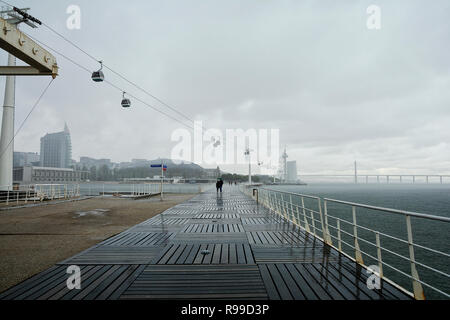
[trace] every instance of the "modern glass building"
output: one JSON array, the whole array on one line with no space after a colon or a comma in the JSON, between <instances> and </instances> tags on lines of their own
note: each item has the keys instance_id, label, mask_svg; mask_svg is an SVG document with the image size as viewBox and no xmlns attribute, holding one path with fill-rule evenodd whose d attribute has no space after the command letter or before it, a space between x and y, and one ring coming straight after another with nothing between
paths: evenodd
<instances>
[{"instance_id":1,"label":"modern glass building","mask_svg":"<svg viewBox=\"0 0 450 320\"><path fill-rule=\"evenodd\" d=\"M70 168L72 159L72 149L70 133L67 124L65 124L64 131L56 133L52 133L48 134L41 138L40 158L40 167L63 168Z\"/></svg>"}]
</instances>

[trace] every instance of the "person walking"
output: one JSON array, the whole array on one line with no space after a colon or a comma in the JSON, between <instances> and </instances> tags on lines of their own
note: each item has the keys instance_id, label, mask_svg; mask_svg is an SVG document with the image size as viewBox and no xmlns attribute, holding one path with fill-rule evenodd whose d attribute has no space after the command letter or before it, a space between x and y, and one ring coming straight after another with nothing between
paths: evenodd
<instances>
[{"instance_id":1,"label":"person walking","mask_svg":"<svg viewBox=\"0 0 450 320\"><path fill-rule=\"evenodd\" d=\"M218 194L219 190L220 190L221 194L222 193L223 183L224 183L222 179L223 178L218 178L217 182L216 183L216 188Z\"/></svg>"}]
</instances>

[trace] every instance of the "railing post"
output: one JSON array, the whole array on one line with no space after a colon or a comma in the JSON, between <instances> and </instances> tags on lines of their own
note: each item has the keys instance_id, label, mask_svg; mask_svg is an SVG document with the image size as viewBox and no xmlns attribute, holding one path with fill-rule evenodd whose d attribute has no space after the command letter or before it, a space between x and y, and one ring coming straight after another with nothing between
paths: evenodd
<instances>
[{"instance_id":1,"label":"railing post","mask_svg":"<svg viewBox=\"0 0 450 320\"><path fill-rule=\"evenodd\" d=\"M304 221L305 229L309 234L310 232L310 230L308 222L306 216L306 212L305 207L304 198L302 195L301 200L302 210Z\"/></svg>"},{"instance_id":2,"label":"railing post","mask_svg":"<svg viewBox=\"0 0 450 320\"><path fill-rule=\"evenodd\" d=\"M315 224L314 213L312 209L310 211L312 222L312 227L314 236L316 236L316 229Z\"/></svg>"},{"instance_id":3,"label":"railing post","mask_svg":"<svg viewBox=\"0 0 450 320\"><path fill-rule=\"evenodd\" d=\"M356 207L354 206L352 206L353 224L354 238L355 256L356 263L363 264L363 260L360 249L358 241L357 231L356 214Z\"/></svg>"},{"instance_id":4,"label":"railing post","mask_svg":"<svg viewBox=\"0 0 450 320\"><path fill-rule=\"evenodd\" d=\"M299 210L297 205L296 207L296 216L295 221L296 219L296 224L301 228L302 228L299 216L300 216Z\"/></svg>"},{"instance_id":5,"label":"railing post","mask_svg":"<svg viewBox=\"0 0 450 320\"><path fill-rule=\"evenodd\" d=\"M338 249L341 253L342 250L341 241L341 232L340 223L340 219L337 219L337 231L338 245Z\"/></svg>"},{"instance_id":6,"label":"railing post","mask_svg":"<svg viewBox=\"0 0 450 320\"><path fill-rule=\"evenodd\" d=\"M288 214L287 211L286 207L287 209L286 201L284 199L283 193L281 193L282 204L283 214L284 218L287 219L288 219L288 215L287 217Z\"/></svg>"},{"instance_id":7,"label":"railing post","mask_svg":"<svg viewBox=\"0 0 450 320\"><path fill-rule=\"evenodd\" d=\"M416 267L415 262L414 249L412 233L411 220L409 215L406 215L406 219L408 238L408 242L410 258L411 268L411 275L413 279L413 290L415 299L420 300L425 300L423 289L421 283L417 280L419 280L419 276Z\"/></svg>"},{"instance_id":8,"label":"railing post","mask_svg":"<svg viewBox=\"0 0 450 320\"><path fill-rule=\"evenodd\" d=\"M282 204L281 202L278 198L278 196L276 196L277 209L278 217L276 218L280 218L282 214L282 206L281 208Z\"/></svg>"},{"instance_id":9,"label":"railing post","mask_svg":"<svg viewBox=\"0 0 450 320\"><path fill-rule=\"evenodd\" d=\"M7 194L6 205L9 205L9 185L8 187Z\"/></svg>"},{"instance_id":10,"label":"railing post","mask_svg":"<svg viewBox=\"0 0 450 320\"><path fill-rule=\"evenodd\" d=\"M273 198L271 195L271 192L267 191L268 200L269 204L271 210L274 211L274 207Z\"/></svg>"},{"instance_id":11,"label":"railing post","mask_svg":"<svg viewBox=\"0 0 450 320\"><path fill-rule=\"evenodd\" d=\"M323 228L324 232L324 240L326 244L332 245L332 242L328 227L327 209L327 203L325 199L324 202L324 216L325 224ZM320 204L320 200L319 198L319 202ZM322 222L323 224L323 219Z\"/></svg>"},{"instance_id":12,"label":"railing post","mask_svg":"<svg viewBox=\"0 0 450 320\"><path fill-rule=\"evenodd\" d=\"M289 196L290 212L290 217L291 215L290 219L288 216L288 220L289 220L298 224L298 223L295 218L294 213L292 198L292 195Z\"/></svg>"},{"instance_id":13,"label":"railing post","mask_svg":"<svg viewBox=\"0 0 450 320\"><path fill-rule=\"evenodd\" d=\"M322 212L321 202L319 198L318 200L318 204L320 220L321 224L322 232L322 237L325 242L326 242L325 237L326 239L324 224Z\"/></svg>"},{"instance_id":14,"label":"railing post","mask_svg":"<svg viewBox=\"0 0 450 320\"><path fill-rule=\"evenodd\" d=\"M383 272L382 259L381 250L380 237L379 232L377 232L375 233L376 239L377 253L379 272L379 277L382 278L383 278Z\"/></svg>"}]
</instances>

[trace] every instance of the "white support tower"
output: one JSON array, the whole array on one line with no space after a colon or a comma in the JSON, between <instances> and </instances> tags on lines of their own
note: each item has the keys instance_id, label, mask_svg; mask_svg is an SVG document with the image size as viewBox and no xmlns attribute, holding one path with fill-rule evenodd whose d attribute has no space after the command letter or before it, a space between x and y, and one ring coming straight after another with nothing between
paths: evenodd
<instances>
[{"instance_id":1,"label":"white support tower","mask_svg":"<svg viewBox=\"0 0 450 320\"><path fill-rule=\"evenodd\" d=\"M8 10L0 12L0 47L9 53L7 66L0 66L0 75L6 76L5 92L2 123L0 143L0 190L11 190L13 185L13 169L14 135L15 95L15 76L20 76L51 75L54 79L58 73L58 69L56 58L26 35L17 28L20 23L24 23L36 29L35 23L42 24L39 20L27 14L29 8L19 9L14 7L13 10ZM16 66L16 57L28 64L28 66Z\"/></svg>"},{"instance_id":2,"label":"white support tower","mask_svg":"<svg viewBox=\"0 0 450 320\"><path fill-rule=\"evenodd\" d=\"M13 139L14 137L14 126L15 104L15 76L7 76L6 79L3 112L1 132L0 143L0 190L12 190L13 182L13 165L14 143ZM8 66L15 66L16 62L16 58L10 53L8 56Z\"/></svg>"}]
</instances>

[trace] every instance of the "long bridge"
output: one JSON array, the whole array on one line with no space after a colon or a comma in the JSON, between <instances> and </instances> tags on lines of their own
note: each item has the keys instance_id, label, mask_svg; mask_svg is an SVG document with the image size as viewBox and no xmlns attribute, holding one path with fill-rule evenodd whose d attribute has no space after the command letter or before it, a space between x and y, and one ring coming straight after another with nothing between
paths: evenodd
<instances>
[{"instance_id":1,"label":"long bridge","mask_svg":"<svg viewBox=\"0 0 450 320\"><path fill-rule=\"evenodd\" d=\"M450 175L440 174L428 174L430 175L422 174L360 174L356 175L344 174L300 174L299 172L299 177L303 178L330 178L335 179L344 178L354 182L355 183L388 183L411 183L415 184L420 182L428 184L437 181L437 183L444 184L450 183Z\"/></svg>"},{"instance_id":2,"label":"long bridge","mask_svg":"<svg viewBox=\"0 0 450 320\"><path fill-rule=\"evenodd\" d=\"M395 299L413 300L413 294L381 276L379 288L368 288L370 274L364 265L330 245L326 237L320 238L314 228L324 230L320 224L311 219L307 228L298 220L275 213L267 204L277 204L284 208L283 202L278 202L272 197L264 197L264 191L255 198L242 193L237 187L231 187L222 194L211 191L199 195L92 247L11 288L0 294L1 300L118 300L141 299L259 299L282 300L373 300ZM81 289L70 290L67 285L69 266L78 266L81 272Z\"/></svg>"}]
</instances>

